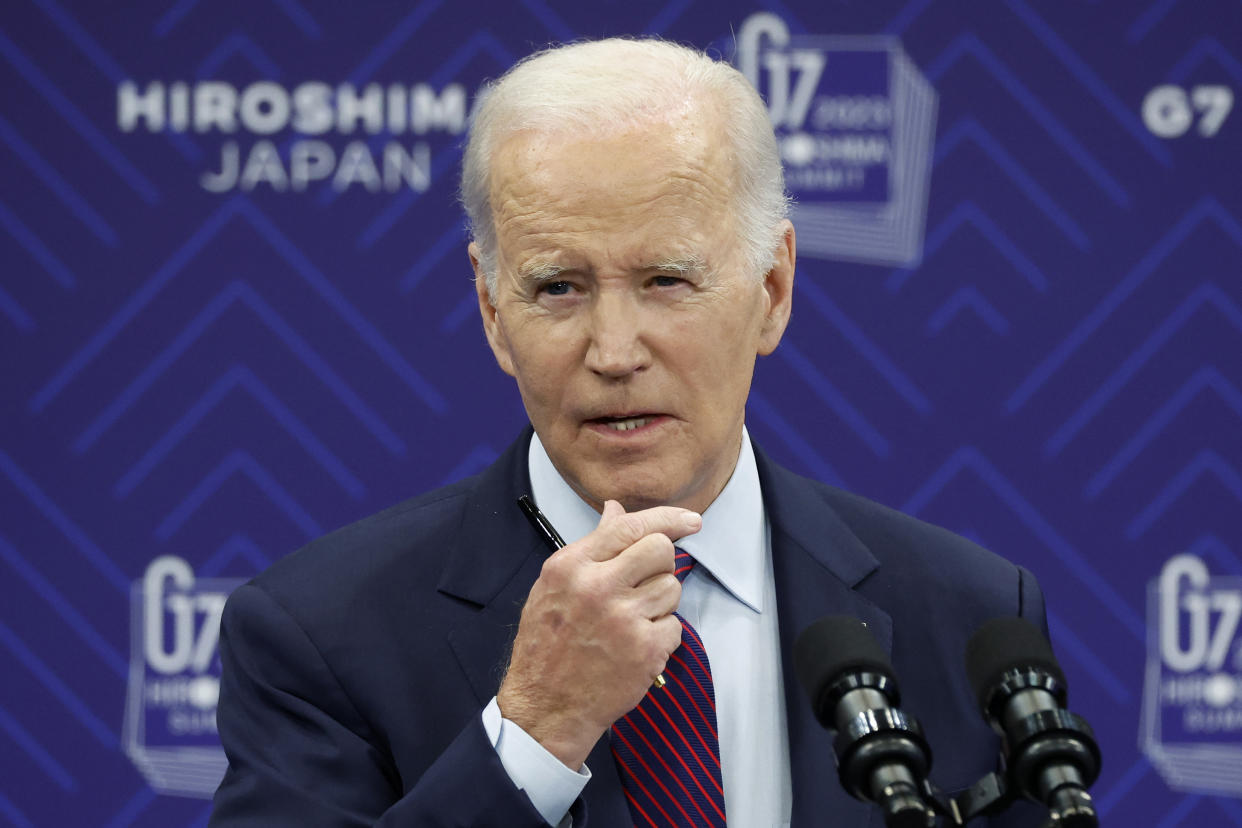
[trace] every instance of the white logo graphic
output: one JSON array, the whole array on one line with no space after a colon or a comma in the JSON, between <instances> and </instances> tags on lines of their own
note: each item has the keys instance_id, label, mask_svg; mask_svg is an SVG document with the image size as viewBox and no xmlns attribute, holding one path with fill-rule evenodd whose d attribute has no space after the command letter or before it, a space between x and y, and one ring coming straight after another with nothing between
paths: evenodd
<instances>
[{"instance_id":1,"label":"white logo graphic","mask_svg":"<svg viewBox=\"0 0 1242 828\"><path fill-rule=\"evenodd\" d=\"M1242 796L1242 639L1239 635L1239 621L1242 616L1242 577L1210 576L1204 561L1192 554L1180 554L1168 560L1158 579L1149 585L1148 654L1139 745L1170 786L1176 790Z\"/></svg>"},{"instance_id":2,"label":"white logo graphic","mask_svg":"<svg viewBox=\"0 0 1242 828\"><path fill-rule=\"evenodd\" d=\"M797 201L794 210L800 252L819 257L912 267L921 260L936 110L936 93L903 51L898 40L892 37L792 36L785 22L773 13L761 12L748 17L738 33L737 67L766 98L785 164L787 185Z\"/></svg>"},{"instance_id":3,"label":"white logo graphic","mask_svg":"<svg viewBox=\"0 0 1242 828\"><path fill-rule=\"evenodd\" d=\"M244 580L235 578L196 579L190 565L179 557L161 556L150 563L143 579L134 583L131 598L131 663L123 735L124 750L154 790L161 793L209 798L218 786L227 763L216 734L216 709L219 692L220 664L217 646L221 614L229 593Z\"/></svg>"},{"instance_id":4,"label":"white logo graphic","mask_svg":"<svg viewBox=\"0 0 1242 828\"><path fill-rule=\"evenodd\" d=\"M1212 138L1218 133L1232 109L1234 97L1230 87L1215 85L1198 85L1189 90L1173 85L1160 85L1151 90L1143 100L1142 115L1145 124L1154 135L1165 139L1178 138L1186 134L1198 118L1197 133L1204 138Z\"/></svg>"}]
</instances>

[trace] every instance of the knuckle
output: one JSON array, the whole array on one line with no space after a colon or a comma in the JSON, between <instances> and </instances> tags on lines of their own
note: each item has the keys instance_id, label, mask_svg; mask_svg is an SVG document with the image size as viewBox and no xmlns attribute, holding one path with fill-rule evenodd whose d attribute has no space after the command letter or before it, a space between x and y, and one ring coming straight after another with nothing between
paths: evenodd
<instances>
[{"instance_id":1,"label":"knuckle","mask_svg":"<svg viewBox=\"0 0 1242 828\"><path fill-rule=\"evenodd\" d=\"M646 523L640 513L628 513L618 517L616 524L618 535L628 546L640 540L647 534Z\"/></svg>"},{"instance_id":2,"label":"knuckle","mask_svg":"<svg viewBox=\"0 0 1242 828\"><path fill-rule=\"evenodd\" d=\"M666 656L670 655L678 649L682 642L682 638L680 626L671 629L665 644L665 650Z\"/></svg>"},{"instance_id":3,"label":"knuckle","mask_svg":"<svg viewBox=\"0 0 1242 828\"><path fill-rule=\"evenodd\" d=\"M568 556L563 554L559 550L547 558L542 565L540 577L550 582L559 583L563 582L570 577L571 563Z\"/></svg>"},{"instance_id":4,"label":"knuckle","mask_svg":"<svg viewBox=\"0 0 1242 828\"><path fill-rule=\"evenodd\" d=\"M643 552L643 556L654 563L658 563L661 569L667 569L671 574L675 557L673 542L661 533L653 533L645 536L633 545Z\"/></svg>"},{"instance_id":5,"label":"knuckle","mask_svg":"<svg viewBox=\"0 0 1242 828\"><path fill-rule=\"evenodd\" d=\"M613 603L607 599L614 593L611 585L607 580L597 577L582 578L578 591L581 597L590 605L594 605L603 608L611 607Z\"/></svg>"}]
</instances>

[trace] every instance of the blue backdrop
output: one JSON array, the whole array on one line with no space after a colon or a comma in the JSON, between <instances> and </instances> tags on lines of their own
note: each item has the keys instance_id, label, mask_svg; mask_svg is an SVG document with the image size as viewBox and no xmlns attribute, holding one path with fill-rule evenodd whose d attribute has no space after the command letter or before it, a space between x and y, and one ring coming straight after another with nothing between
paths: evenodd
<instances>
[{"instance_id":1,"label":"blue backdrop","mask_svg":"<svg viewBox=\"0 0 1242 828\"><path fill-rule=\"evenodd\" d=\"M1230 111L1242 81L1242 5L1236 0L972 0L725 2L312 2L308 0L138 0L128 3L10 0L0 11L0 705L0 821L19 826L201 826L221 763L214 739L215 620L222 594L275 559L330 529L486 465L525 422L514 386L495 366L480 331L454 186L463 124L479 84L542 43L644 31L714 49L743 67L769 99L795 186L801 254L792 327L779 351L761 362L747 420L754 435L781 463L971 536L1038 574L1049 599L1051 632L1071 685L1071 706L1095 725L1106 759L1095 791L1108 825L1242 825L1242 518L1242 186L1242 115Z\"/></svg>"}]
</instances>

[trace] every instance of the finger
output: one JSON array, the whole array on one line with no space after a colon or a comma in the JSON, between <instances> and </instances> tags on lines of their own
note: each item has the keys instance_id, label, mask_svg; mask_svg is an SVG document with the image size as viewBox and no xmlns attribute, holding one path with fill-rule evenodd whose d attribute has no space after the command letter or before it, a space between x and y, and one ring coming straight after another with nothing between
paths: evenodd
<instances>
[{"instance_id":1,"label":"finger","mask_svg":"<svg viewBox=\"0 0 1242 828\"><path fill-rule=\"evenodd\" d=\"M646 644L644 648L647 654L642 660L646 667L648 680L652 681L667 670L669 659L681 644L682 636L682 624L676 616L670 614L651 620L644 637Z\"/></svg>"},{"instance_id":2,"label":"finger","mask_svg":"<svg viewBox=\"0 0 1242 828\"><path fill-rule=\"evenodd\" d=\"M669 657L681 645L683 632L682 621L677 617L669 613L669 615L653 620L654 634Z\"/></svg>"},{"instance_id":3,"label":"finger","mask_svg":"<svg viewBox=\"0 0 1242 828\"><path fill-rule=\"evenodd\" d=\"M616 501L606 501L598 527L583 539L585 553L596 561L609 560L647 535L658 533L674 540L699 531L702 525L702 518L697 512L670 506L659 506L627 514Z\"/></svg>"},{"instance_id":4,"label":"finger","mask_svg":"<svg viewBox=\"0 0 1242 828\"><path fill-rule=\"evenodd\" d=\"M668 573L663 573L647 580L634 589L630 599L636 613L642 617L653 620L669 615L677 609L682 591L681 582L674 576Z\"/></svg>"},{"instance_id":5,"label":"finger","mask_svg":"<svg viewBox=\"0 0 1242 828\"><path fill-rule=\"evenodd\" d=\"M634 587L657 575L674 572L675 550L672 541L662 534L657 533L648 535L628 547L615 557L601 564L611 571L611 575L618 582L627 586Z\"/></svg>"}]
</instances>

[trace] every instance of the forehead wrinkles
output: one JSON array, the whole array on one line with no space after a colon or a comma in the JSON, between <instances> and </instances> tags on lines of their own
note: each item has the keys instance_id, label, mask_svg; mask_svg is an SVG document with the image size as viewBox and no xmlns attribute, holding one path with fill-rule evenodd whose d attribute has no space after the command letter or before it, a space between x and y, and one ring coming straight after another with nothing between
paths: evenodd
<instances>
[{"instance_id":1,"label":"forehead wrinkles","mask_svg":"<svg viewBox=\"0 0 1242 828\"><path fill-rule=\"evenodd\" d=\"M720 141L713 141L697 126L691 129L666 126L660 130L637 130L617 136L579 139L519 133L500 146L493 167L492 203L499 240L513 251L561 241L565 243L582 234L636 233L679 236L688 243L717 236L731 218L732 160Z\"/></svg>"}]
</instances>

